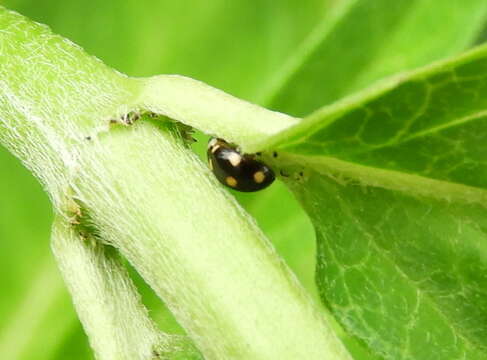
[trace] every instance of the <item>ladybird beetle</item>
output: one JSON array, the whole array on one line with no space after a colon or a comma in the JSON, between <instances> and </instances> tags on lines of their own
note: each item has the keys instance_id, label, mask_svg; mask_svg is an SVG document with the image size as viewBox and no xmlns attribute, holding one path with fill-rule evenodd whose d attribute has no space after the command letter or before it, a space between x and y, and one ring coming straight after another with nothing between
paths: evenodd
<instances>
[{"instance_id":1,"label":"ladybird beetle","mask_svg":"<svg viewBox=\"0 0 487 360\"><path fill-rule=\"evenodd\" d=\"M261 190L267 187L275 180L275 176L273 172L268 166L254 158L254 155L242 154L234 147L222 139L217 138L213 138L209 140L207 153L209 165L216 178L224 185L238 191L245 192L253 192Z\"/></svg>"}]
</instances>

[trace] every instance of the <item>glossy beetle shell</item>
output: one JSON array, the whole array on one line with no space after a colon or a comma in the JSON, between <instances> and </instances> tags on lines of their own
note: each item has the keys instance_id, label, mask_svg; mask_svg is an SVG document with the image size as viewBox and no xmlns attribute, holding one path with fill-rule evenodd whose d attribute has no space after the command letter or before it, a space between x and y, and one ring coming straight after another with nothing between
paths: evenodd
<instances>
[{"instance_id":1,"label":"glossy beetle shell","mask_svg":"<svg viewBox=\"0 0 487 360\"><path fill-rule=\"evenodd\" d=\"M275 180L275 176L272 170L266 165L260 161L256 160L253 155L242 154L224 140L214 138L209 141L207 154L209 165L217 179L226 186L238 191L247 192L253 192L261 190L269 186Z\"/></svg>"}]
</instances>

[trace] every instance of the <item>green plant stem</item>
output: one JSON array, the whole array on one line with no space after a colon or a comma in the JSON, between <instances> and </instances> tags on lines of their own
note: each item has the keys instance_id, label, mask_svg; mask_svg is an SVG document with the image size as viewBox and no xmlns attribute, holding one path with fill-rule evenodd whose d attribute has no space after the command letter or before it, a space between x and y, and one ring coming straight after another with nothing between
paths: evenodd
<instances>
[{"instance_id":1,"label":"green plant stem","mask_svg":"<svg viewBox=\"0 0 487 360\"><path fill-rule=\"evenodd\" d=\"M212 177L208 168L167 129L163 129L147 120L142 120L130 127L121 127L104 134L87 149L76 180L77 198L86 206L103 239L117 246L166 303L206 357L210 359L348 359L347 353L312 301L278 257L267 240L254 223Z\"/></svg>"},{"instance_id":2,"label":"green plant stem","mask_svg":"<svg viewBox=\"0 0 487 360\"><path fill-rule=\"evenodd\" d=\"M147 311L141 303L139 295L121 262L116 250L101 244L89 234L76 229L75 225L69 223L59 215L55 220L52 233L52 248L63 276L72 296L78 314L89 337L90 343L98 359L103 360L143 360L153 358L165 354L184 352L184 343L179 336L170 336L159 332L153 322L149 319ZM192 347L188 346L189 353L186 358L190 359Z\"/></svg>"},{"instance_id":3,"label":"green plant stem","mask_svg":"<svg viewBox=\"0 0 487 360\"><path fill-rule=\"evenodd\" d=\"M164 115L196 128L208 134L217 135L231 142L248 147L260 139L269 137L276 134L289 127L298 123L299 119L290 116L279 112L275 112L237 98L204 83L187 77L176 75L160 75L147 78L135 79L140 87L140 94L136 102L142 108Z\"/></svg>"}]
</instances>

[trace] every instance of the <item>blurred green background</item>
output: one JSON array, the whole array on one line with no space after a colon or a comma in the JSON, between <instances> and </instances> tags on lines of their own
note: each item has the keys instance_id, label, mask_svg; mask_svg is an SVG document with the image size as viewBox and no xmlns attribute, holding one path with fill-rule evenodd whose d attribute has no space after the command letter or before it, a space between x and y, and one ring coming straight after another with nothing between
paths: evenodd
<instances>
[{"instance_id":1,"label":"blurred green background","mask_svg":"<svg viewBox=\"0 0 487 360\"><path fill-rule=\"evenodd\" d=\"M271 76L310 32L336 0L177 0L67 0L3 0L2 5L17 11L38 22L49 25L53 31L75 42L112 67L131 76L147 76L163 73L183 74L206 82L239 97L252 101ZM52 216L48 199L36 181L16 159L0 147L0 199L0 360L29 359L92 359L87 342L56 268L49 247L49 235ZM313 279L314 261L314 237L311 225L293 198L279 182L266 190L255 194L236 194L241 203L257 220L304 285L316 297ZM143 294L144 301L163 330L178 333L183 332L154 295L134 273L137 282ZM195 150L202 155L206 144L205 137L200 135Z\"/></svg>"}]
</instances>

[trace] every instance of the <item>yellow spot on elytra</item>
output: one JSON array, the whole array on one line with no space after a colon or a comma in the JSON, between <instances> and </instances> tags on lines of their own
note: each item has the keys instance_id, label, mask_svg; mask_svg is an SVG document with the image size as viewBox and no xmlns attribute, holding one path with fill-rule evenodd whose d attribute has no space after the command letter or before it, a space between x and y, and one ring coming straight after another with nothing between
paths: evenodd
<instances>
[{"instance_id":1,"label":"yellow spot on elytra","mask_svg":"<svg viewBox=\"0 0 487 360\"><path fill-rule=\"evenodd\" d=\"M228 154L228 159L231 164L231 165L235 167L239 165L241 161L242 160L240 155L238 153L232 152L229 156Z\"/></svg>"},{"instance_id":2,"label":"yellow spot on elytra","mask_svg":"<svg viewBox=\"0 0 487 360\"><path fill-rule=\"evenodd\" d=\"M233 187L235 187L237 184L237 180L233 177L231 176L227 176L225 180L228 186Z\"/></svg>"},{"instance_id":3,"label":"yellow spot on elytra","mask_svg":"<svg viewBox=\"0 0 487 360\"><path fill-rule=\"evenodd\" d=\"M210 158L208 161L208 162L210 170L214 171L213 170L213 164Z\"/></svg>"},{"instance_id":4,"label":"yellow spot on elytra","mask_svg":"<svg viewBox=\"0 0 487 360\"><path fill-rule=\"evenodd\" d=\"M254 173L253 177L255 182L259 184L263 182L265 179L265 175L262 171L258 171Z\"/></svg>"}]
</instances>

